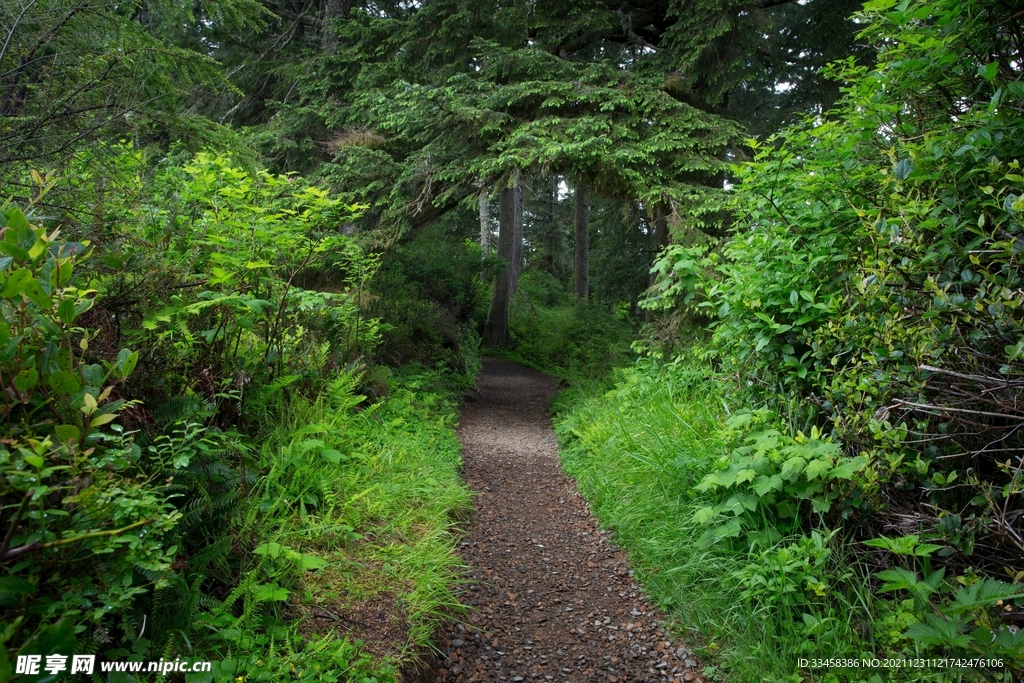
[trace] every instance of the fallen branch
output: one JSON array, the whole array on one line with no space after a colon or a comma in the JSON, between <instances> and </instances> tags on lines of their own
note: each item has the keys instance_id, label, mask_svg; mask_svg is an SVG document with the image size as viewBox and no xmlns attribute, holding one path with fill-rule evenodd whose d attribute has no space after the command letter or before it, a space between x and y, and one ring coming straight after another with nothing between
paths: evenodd
<instances>
[{"instance_id":1,"label":"fallen branch","mask_svg":"<svg viewBox=\"0 0 1024 683\"><path fill-rule=\"evenodd\" d=\"M149 524L156 521L156 517L126 526L119 529L86 533L75 537L42 543L35 543L21 546L5 551L0 560L6 560L18 557L27 553L61 546L94 538L112 537Z\"/></svg>"},{"instance_id":2,"label":"fallen branch","mask_svg":"<svg viewBox=\"0 0 1024 683\"><path fill-rule=\"evenodd\" d=\"M991 417L1006 418L1020 421L1024 421L1024 416L1004 413L995 413L991 412L932 405L926 404L921 404L905 401L898 399L894 399L894 403L918 409L945 412L949 412Z\"/></svg>"},{"instance_id":3,"label":"fallen branch","mask_svg":"<svg viewBox=\"0 0 1024 683\"><path fill-rule=\"evenodd\" d=\"M996 385L1004 387L1024 385L1024 380L1010 380L1006 378L1002 378L965 374L952 371L928 365L919 365L916 369L923 371L955 377L979 383Z\"/></svg>"}]
</instances>

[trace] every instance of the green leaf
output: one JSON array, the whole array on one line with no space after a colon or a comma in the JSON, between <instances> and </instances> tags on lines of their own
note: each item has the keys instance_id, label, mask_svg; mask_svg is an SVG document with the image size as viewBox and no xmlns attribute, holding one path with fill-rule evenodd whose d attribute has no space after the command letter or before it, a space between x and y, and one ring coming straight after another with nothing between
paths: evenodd
<instances>
[{"instance_id":1,"label":"green leaf","mask_svg":"<svg viewBox=\"0 0 1024 683\"><path fill-rule=\"evenodd\" d=\"M828 476L832 479L837 479L852 480L855 475L866 467L869 462L867 456L858 456L854 458L848 458L831 470Z\"/></svg>"},{"instance_id":2,"label":"green leaf","mask_svg":"<svg viewBox=\"0 0 1024 683\"><path fill-rule=\"evenodd\" d=\"M31 390L37 385L39 377L38 372L34 367L21 370L15 377L13 383L16 390L23 393Z\"/></svg>"},{"instance_id":3,"label":"green leaf","mask_svg":"<svg viewBox=\"0 0 1024 683\"><path fill-rule=\"evenodd\" d=\"M133 352L128 349L121 349L118 355L117 366L122 378L126 378L131 375L137 364L139 356L137 352Z\"/></svg>"},{"instance_id":4,"label":"green leaf","mask_svg":"<svg viewBox=\"0 0 1024 683\"><path fill-rule=\"evenodd\" d=\"M67 326L71 326L73 323L76 316L76 302L72 299L66 298L61 300L58 306L58 318Z\"/></svg>"},{"instance_id":5,"label":"green leaf","mask_svg":"<svg viewBox=\"0 0 1024 683\"><path fill-rule=\"evenodd\" d=\"M6 227L10 231L4 235L7 241L9 234L12 241L18 233L22 232L31 228L30 224L26 216L16 207L11 206L4 211L6 218Z\"/></svg>"},{"instance_id":6,"label":"green leaf","mask_svg":"<svg viewBox=\"0 0 1024 683\"><path fill-rule=\"evenodd\" d=\"M823 477L833 469L833 465L831 461L827 459L812 459L807 464L802 474L809 479L815 479Z\"/></svg>"},{"instance_id":7,"label":"green leaf","mask_svg":"<svg viewBox=\"0 0 1024 683\"><path fill-rule=\"evenodd\" d=\"M52 308L52 299L43 290L41 284L36 278L32 277L24 282L22 286L22 291L26 297L35 303L41 308L48 309Z\"/></svg>"},{"instance_id":8,"label":"green leaf","mask_svg":"<svg viewBox=\"0 0 1024 683\"><path fill-rule=\"evenodd\" d=\"M9 275L0 290L0 297L11 299L23 291L26 282L32 279L32 274L30 270L25 267L15 271Z\"/></svg>"},{"instance_id":9,"label":"green leaf","mask_svg":"<svg viewBox=\"0 0 1024 683\"><path fill-rule=\"evenodd\" d=\"M262 585L258 588L255 594L255 599L259 602L274 601L278 601L282 602L287 600L289 594L287 590L275 583Z\"/></svg>"},{"instance_id":10,"label":"green leaf","mask_svg":"<svg viewBox=\"0 0 1024 683\"><path fill-rule=\"evenodd\" d=\"M0 252L6 253L12 258L19 263L25 263L31 261L28 251L15 244L5 241L0 241Z\"/></svg>"},{"instance_id":11,"label":"green leaf","mask_svg":"<svg viewBox=\"0 0 1024 683\"><path fill-rule=\"evenodd\" d=\"M22 578L10 576L0 577L0 607L14 607L18 605L24 597L36 593L36 586Z\"/></svg>"},{"instance_id":12,"label":"green leaf","mask_svg":"<svg viewBox=\"0 0 1024 683\"><path fill-rule=\"evenodd\" d=\"M254 554L268 556L273 559L279 557L283 550L287 550L286 546L276 542L269 542L259 545L256 549L252 550Z\"/></svg>"},{"instance_id":13,"label":"green leaf","mask_svg":"<svg viewBox=\"0 0 1024 683\"><path fill-rule=\"evenodd\" d=\"M918 576L915 572L902 568L894 568L878 572L877 577L885 582L879 590L883 592L890 592L900 590L909 590L918 583Z\"/></svg>"},{"instance_id":14,"label":"green leaf","mask_svg":"<svg viewBox=\"0 0 1024 683\"><path fill-rule=\"evenodd\" d=\"M897 163L894 170L894 175L897 179L902 181L907 179L912 172L914 168L913 164L909 158L904 158Z\"/></svg>"},{"instance_id":15,"label":"green leaf","mask_svg":"<svg viewBox=\"0 0 1024 683\"><path fill-rule=\"evenodd\" d=\"M70 396L78 392L81 388L81 383L75 375L66 371L61 370L52 372L46 378L47 384L54 393L63 396Z\"/></svg>"},{"instance_id":16,"label":"green leaf","mask_svg":"<svg viewBox=\"0 0 1024 683\"><path fill-rule=\"evenodd\" d=\"M328 565L328 561L320 557L306 554L301 554L299 562L300 569L305 570L313 570L322 568Z\"/></svg>"},{"instance_id":17,"label":"green leaf","mask_svg":"<svg viewBox=\"0 0 1024 683\"><path fill-rule=\"evenodd\" d=\"M97 415L90 420L89 425L90 428L98 427L109 423L115 420L118 416L114 413L107 413L103 414Z\"/></svg>"},{"instance_id":18,"label":"green leaf","mask_svg":"<svg viewBox=\"0 0 1024 683\"><path fill-rule=\"evenodd\" d=\"M78 427L73 425L58 425L54 430L55 434L62 443L77 441L80 437L80 431Z\"/></svg>"}]
</instances>

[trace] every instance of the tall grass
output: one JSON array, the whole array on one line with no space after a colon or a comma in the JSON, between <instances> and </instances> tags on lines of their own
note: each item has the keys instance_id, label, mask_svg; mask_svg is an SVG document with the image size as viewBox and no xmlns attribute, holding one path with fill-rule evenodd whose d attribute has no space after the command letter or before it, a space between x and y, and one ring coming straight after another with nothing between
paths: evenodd
<instances>
[{"instance_id":1,"label":"tall grass","mask_svg":"<svg viewBox=\"0 0 1024 683\"><path fill-rule=\"evenodd\" d=\"M767 533L735 543L708 543L706 527L695 513L712 499L695 488L727 451L722 426L731 409L728 386L705 364L683 360L662 364L643 359L631 368L616 370L614 388L607 392L597 384L573 388L556 399L556 430L561 441L563 462L604 527L615 531L617 543L627 552L640 583L653 600L665 608L673 628L702 655L708 680L749 681L934 681L976 680L971 673L914 669L814 670L798 667L799 658L830 657L877 657L907 646L902 634L909 622L909 606L874 597L869 581L844 552L842 539L827 537L827 533L777 532L766 522ZM811 591L808 576L820 577L827 591Z\"/></svg>"}]
</instances>

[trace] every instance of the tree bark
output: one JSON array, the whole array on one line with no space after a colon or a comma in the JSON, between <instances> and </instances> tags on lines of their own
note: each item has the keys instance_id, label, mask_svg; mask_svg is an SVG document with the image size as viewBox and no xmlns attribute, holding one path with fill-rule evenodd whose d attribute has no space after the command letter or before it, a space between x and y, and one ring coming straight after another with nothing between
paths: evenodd
<instances>
[{"instance_id":1,"label":"tree bark","mask_svg":"<svg viewBox=\"0 0 1024 683\"><path fill-rule=\"evenodd\" d=\"M669 208L663 204L657 204L655 207L655 215L653 221L649 224L651 229L650 238L651 263L652 267L660 252L669 243L668 214ZM652 319L652 313L651 309L645 309L644 319L646 323L650 323ZM656 274L652 272L649 275L649 286L655 285Z\"/></svg>"},{"instance_id":2,"label":"tree bark","mask_svg":"<svg viewBox=\"0 0 1024 683\"><path fill-rule=\"evenodd\" d=\"M491 246L490 241L491 236L490 219L488 197L489 188L484 187L481 194L479 202L480 235L481 257L483 262L489 258ZM486 270L481 268L481 279L486 279Z\"/></svg>"},{"instance_id":3,"label":"tree bark","mask_svg":"<svg viewBox=\"0 0 1024 683\"><path fill-rule=\"evenodd\" d=\"M589 188L581 184L576 189L575 253L574 262L574 294L577 305L587 302L589 288Z\"/></svg>"},{"instance_id":4,"label":"tree bark","mask_svg":"<svg viewBox=\"0 0 1024 683\"><path fill-rule=\"evenodd\" d=\"M508 344L509 322L509 311L512 293L512 275L517 265L514 255L515 220L514 222L516 188L503 187L499 193L499 224L497 254L505 262L505 266L495 279L492 295L483 337L483 345L492 347L505 348Z\"/></svg>"},{"instance_id":5,"label":"tree bark","mask_svg":"<svg viewBox=\"0 0 1024 683\"><path fill-rule=\"evenodd\" d=\"M655 207L655 217L651 224L651 241L652 263L658 256L663 248L669 244L669 240L668 217L669 207L663 204L657 204ZM652 272L649 279L649 284L653 285L656 277Z\"/></svg>"},{"instance_id":6,"label":"tree bark","mask_svg":"<svg viewBox=\"0 0 1024 683\"><path fill-rule=\"evenodd\" d=\"M351 0L327 0L324 4L321 41L322 49L328 54L335 54L340 44L340 40L334 25L334 21L340 19L349 19L351 15Z\"/></svg>"},{"instance_id":7,"label":"tree bark","mask_svg":"<svg viewBox=\"0 0 1024 683\"><path fill-rule=\"evenodd\" d=\"M545 270L553 276L556 276L556 225L555 218L558 178L553 174L549 179L547 196L548 210L545 235L546 247Z\"/></svg>"},{"instance_id":8,"label":"tree bark","mask_svg":"<svg viewBox=\"0 0 1024 683\"><path fill-rule=\"evenodd\" d=\"M524 224L524 186L520 178L513 190L512 208L513 240L511 262L510 297L517 292L520 271L522 264L522 251Z\"/></svg>"}]
</instances>

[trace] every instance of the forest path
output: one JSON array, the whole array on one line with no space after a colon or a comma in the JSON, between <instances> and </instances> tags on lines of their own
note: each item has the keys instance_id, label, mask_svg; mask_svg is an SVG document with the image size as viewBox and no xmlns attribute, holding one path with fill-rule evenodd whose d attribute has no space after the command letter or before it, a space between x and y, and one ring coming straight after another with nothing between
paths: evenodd
<instances>
[{"instance_id":1,"label":"forest path","mask_svg":"<svg viewBox=\"0 0 1024 683\"><path fill-rule=\"evenodd\" d=\"M510 362L486 358L478 382L479 391L469 397L462 411L458 433L463 446L464 478L476 493L473 520L461 545L461 554L468 567L469 582L459 598L471 608L467 623L453 625L442 639L444 658L439 661L435 681L446 683L488 681L530 681L638 683L648 681L702 681L696 663L687 650L666 640L659 612L647 602L632 578L624 555L599 528L573 482L561 469L548 414L548 402L557 389L558 380Z\"/></svg>"}]
</instances>

